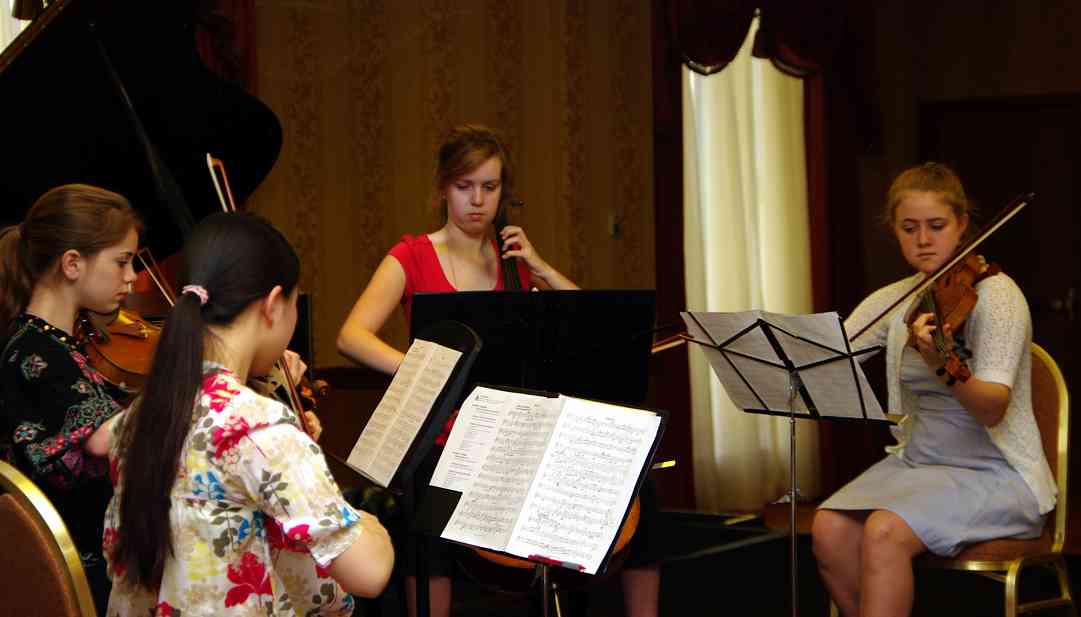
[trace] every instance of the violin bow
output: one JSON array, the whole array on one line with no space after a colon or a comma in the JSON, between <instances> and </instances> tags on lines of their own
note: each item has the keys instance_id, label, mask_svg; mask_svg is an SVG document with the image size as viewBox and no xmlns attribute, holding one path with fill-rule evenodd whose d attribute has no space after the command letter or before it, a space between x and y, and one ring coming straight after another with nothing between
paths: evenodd
<instances>
[{"instance_id":1,"label":"violin bow","mask_svg":"<svg viewBox=\"0 0 1081 617\"><path fill-rule=\"evenodd\" d=\"M221 160L214 157L207 152L207 164L212 182L224 212L236 212L237 210L228 180L224 164ZM221 185L224 185L224 193ZM219 173L221 180L219 184Z\"/></svg>"},{"instance_id":2,"label":"violin bow","mask_svg":"<svg viewBox=\"0 0 1081 617\"><path fill-rule=\"evenodd\" d=\"M167 301L170 307L175 306L175 292L161 273L156 261L148 248L144 247L136 253L136 257L143 266L149 277Z\"/></svg>"},{"instance_id":3,"label":"violin bow","mask_svg":"<svg viewBox=\"0 0 1081 617\"><path fill-rule=\"evenodd\" d=\"M985 226L972 241L930 275L891 304L881 313L860 329L853 335L848 338L852 342L909 298L926 290L947 272L964 259L987 238L1024 208L1035 197L1034 193L1026 193L1016 197Z\"/></svg>"},{"instance_id":4,"label":"violin bow","mask_svg":"<svg viewBox=\"0 0 1081 617\"><path fill-rule=\"evenodd\" d=\"M214 187L224 212L236 212L237 210L223 161L207 153L206 157L208 169ZM284 357L276 361L275 365L282 373L288 394L290 405L300 420L304 430L311 438L315 436L314 429L307 418L297 390L295 381L289 372Z\"/></svg>"}]
</instances>

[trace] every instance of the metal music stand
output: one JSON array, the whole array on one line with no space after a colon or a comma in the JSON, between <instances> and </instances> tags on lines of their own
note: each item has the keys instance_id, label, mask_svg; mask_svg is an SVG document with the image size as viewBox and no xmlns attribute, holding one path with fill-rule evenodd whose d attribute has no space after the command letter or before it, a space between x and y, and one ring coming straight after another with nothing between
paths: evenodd
<instances>
[{"instance_id":1,"label":"metal music stand","mask_svg":"<svg viewBox=\"0 0 1081 617\"><path fill-rule=\"evenodd\" d=\"M792 616L798 615L798 594L796 562L796 418L818 420L822 418L887 421L857 361L858 357L879 351L881 346L854 351L850 347L842 322L836 313L805 315L772 314L760 310L734 313L681 313L688 328L688 339L703 347L714 371L734 404L745 412L788 417L790 430L789 475L790 535L790 583Z\"/></svg>"},{"instance_id":2,"label":"metal music stand","mask_svg":"<svg viewBox=\"0 0 1081 617\"><path fill-rule=\"evenodd\" d=\"M390 488L401 495L403 512L407 535L422 505L423 494L418 495L416 484L418 467L430 450L446 422L462 397L470 372L482 345L478 336L468 325L450 320L441 320L427 325L416 337L462 352L450 377L435 401L422 428L412 443L390 483ZM427 559L427 535L418 532L415 546L417 614L422 617L427 617L430 613ZM403 584L402 609L406 613L407 595Z\"/></svg>"},{"instance_id":3,"label":"metal music stand","mask_svg":"<svg viewBox=\"0 0 1081 617\"><path fill-rule=\"evenodd\" d=\"M418 293L414 294L410 327L412 339L432 322L449 318L470 326L484 344L470 373L469 382L546 391L622 404L639 405L645 401L648 386L649 360L655 317L655 292L651 290L575 290L571 291ZM418 521L430 526L429 533L437 537L454 509L456 498L446 489L428 486L425 503L419 504ZM539 563L543 613L547 617L550 597L554 597L557 616L561 611L554 583L549 583L549 566ZM426 616L428 612L420 613L421 583L418 564L418 615Z\"/></svg>"}]
</instances>

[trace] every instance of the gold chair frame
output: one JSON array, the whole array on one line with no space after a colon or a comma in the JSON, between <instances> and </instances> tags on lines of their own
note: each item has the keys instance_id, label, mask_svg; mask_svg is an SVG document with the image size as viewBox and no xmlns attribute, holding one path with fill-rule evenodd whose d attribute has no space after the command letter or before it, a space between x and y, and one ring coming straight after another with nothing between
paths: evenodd
<instances>
[{"instance_id":1,"label":"gold chair frame","mask_svg":"<svg viewBox=\"0 0 1081 617\"><path fill-rule=\"evenodd\" d=\"M26 476L10 464L0 460L0 489L15 498L26 511L31 513L40 525L49 530L55 542L55 547L66 565L66 572L80 612L85 617L97 617L96 609L85 572L77 549L64 522L52 504L41 490Z\"/></svg>"},{"instance_id":2,"label":"gold chair frame","mask_svg":"<svg viewBox=\"0 0 1081 617\"><path fill-rule=\"evenodd\" d=\"M1056 482L1058 493L1054 512L1052 545L1048 552L1004 561L930 558L917 560L918 567L970 571L1005 584L1005 617L1015 617L1019 614L1066 606L1074 617L1078 615L1071 591L1063 551L1066 539L1068 516L1069 437L1070 412L1069 395L1064 377L1056 362L1041 346L1032 343L1033 364L1038 361L1045 366L1056 386L1059 406L1056 446ZM1018 583L1022 571L1031 566L1044 566L1055 570L1059 587L1059 597L1019 604Z\"/></svg>"},{"instance_id":3,"label":"gold chair frame","mask_svg":"<svg viewBox=\"0 0 1081 617\"><path fill-rule=\"evenodd\" d=\"M951 559L925 556L917 559L913 565L919 568L943 569L973 572L1005 584L1005 617L1015 617L1020 613L1027 613L1061 607L1069 607L1070 614L1077 617L1078 613L1072 595L1066 566L1062 551L1066 541L1068 513L1069 439L1070 409L1069 395L1064 376L1053 358L1039 345L1033 342L1031 348L1034 364L1037 360L1046 367L1056 385L1059 407L1056 442L1056 482L1058 493L1054 511L1052 547L1046 553L1025 556L1010 560L985 560ZM1059 587L1059 597L1025 603L1018 603L1018 584L1021 572L1032 565L1052 568L1056 575ZM830 617L837 617L839 612L835 603L830 601Z\"/></svg>"}]
</instances>

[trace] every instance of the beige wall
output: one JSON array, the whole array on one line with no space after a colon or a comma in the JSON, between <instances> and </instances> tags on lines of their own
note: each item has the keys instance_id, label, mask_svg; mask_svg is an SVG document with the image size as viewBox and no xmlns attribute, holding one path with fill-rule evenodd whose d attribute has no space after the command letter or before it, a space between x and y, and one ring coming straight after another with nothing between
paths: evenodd
<instances>
[{"instance_id":1,"label":"beige wall","mask_svg":"<svg viewBox=\"0 0 1081 617\"><path fill-rule=\"evenodd\" d=\"M634 0L576 1L486 0L312 0L308 1L257 0L258 96L276 112L284 128L284 146L274 169L247 205L268 217L282 229L302 254L303 287L313 293L316 364L322 366L346 364L333 345L339 326L386 251L403 234L428 232L442 225L427 205L435 146L447 128L465 122L487 123L507 134L518 166L519 192L527 205L517 218L545 259L587 288L652 288L654 277L649 3ZM405 345L405 321L396 314L388 325L387 337L397 345ZM622 219L618 238L609 234L609 218Z\"/></svg>"}]
</instances>

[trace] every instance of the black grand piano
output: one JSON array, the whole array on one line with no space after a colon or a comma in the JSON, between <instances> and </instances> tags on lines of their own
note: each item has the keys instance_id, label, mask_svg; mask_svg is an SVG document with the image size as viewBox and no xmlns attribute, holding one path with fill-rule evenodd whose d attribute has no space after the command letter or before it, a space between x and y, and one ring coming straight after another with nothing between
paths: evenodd
<instances>
[{"instance_id":1,"label":"black grand piano","mask_svg":"<svg viewBox=\"0 0 1081 617\"><path fill-rule=\"evenodd\" d=\"M272 111L238 85L215 76L206 68L195 49L196 3L183 0L55 0L0 56L0 116L6 156L0 183L0 224L18 223L38 196L53 187L73 181L97 185L126 195L146 224L144 243L158 259L175 253L196 220L221 209L205 163L208 152L225 163L236 201L241 204L271 170L281 148L282 128Z\"/></svg>"}]
</instances>

